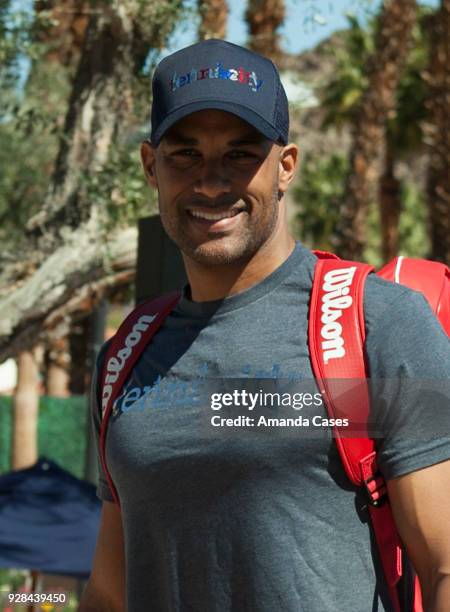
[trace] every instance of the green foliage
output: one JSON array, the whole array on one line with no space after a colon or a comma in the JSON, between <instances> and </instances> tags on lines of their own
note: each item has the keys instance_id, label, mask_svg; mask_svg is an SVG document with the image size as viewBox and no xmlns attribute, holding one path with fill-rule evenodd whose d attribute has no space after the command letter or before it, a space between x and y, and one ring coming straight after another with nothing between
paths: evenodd
<instances>
[{"instance_id":1,"label":"green foliage","mask_svg":"<svg viewBox=\"0 0 450 612\"><path fill-rule=\"evenodd\" d=\"M334 126L340 128L354 124L361 98L368 84L366 71L368 59L375 47L376 17L368 21L368 26L364 28L356 17L348 16L349 28L340 34L343 44L324 47L326 53L333 53L336 64L336 68L331 79L320 92L321 101L324 112L323 127ZM297 226L303 240L310 246L333 251L333 236L344 194L348 162L340 155L335 153L325 158L310 156L306 159L300 177L300 184L293 193L299 204ZM403 74L398 87L396 108L389 120L386 133L389 149L396 160L420 153L423 146L422 126L426 115L426 84L422 76L428 61L428 44L427 23L431 8L419 7L419 18L413 29L411 47ZM417 184L403 184L401 189L402 211L400 222L400 253L419 257L427 254L428 250L425 198ZM381 243L380 221L377 202L369 202L367 217L367 240L364 253L364 259L377 266L382 263L380 255Z\"/></svg>"},{"instance_id":2,"label":"green foliage","mask_svg":"<svg viewBox=\"0 0 450 612\"><path fill-rule=\"evenodd\" d=\"M24 583L27 576L29 572L26 570L12 570L0 568L0 596L2 599L0 599L0 603L5 603L3 597L3 593L12 592L17 592Z\"/></svg>"},{"instance_id":3,"label":"green foliage","mask_svg":"<svg viewBox=\"0 0 450 612\"><path fill-rule=\"evenodd\" d=\"M84 469L86 442L86 423L88 411L86 398L81 396L75 396L68 398L61 398L41 397L39 403L38 434L38 456L44 456L56 462L63 468L80 478L84 477ZM0 395L0 473L10 471L10 451L12 420L12 398Z\"/></svg>"},{"instance_id":4,"label":"green foliage","mask_svg":"<svg viewBox=\"0 0 450 612\"><path fill-rule=\"evenodd\" d=\"M398 159L420 150L423 145L423 133L422 126L427 114L426 106L427 90L427 85L422 75L428 66L429 58L429 47L427 21L430 10L423 7L419 11L419 17L412 30L410 49L404 71L397 88L397 101L395 113L388 122L387 129L387 137L391 150Z\"/></svg>"},{"instance_id":5,"label":"green foliage","mask_svg":"<svg viewBox=\"0 0 450 612\"><path fill-rule=\"evenodd\" d=\"M428 219L427 210L424 193L415 184L402 182L402 195L403 213L400 218L399 231L399 240L400 246L399 250L402 255L414 257L428 257L431 249L430 238L428 230Z\"/></svg>"},{"instance_id":6,"label":"green foliage","mask_svg":"<svg viewBox=\"0 0 450 612\"><path fill-rule=\"evenodd\" d=\"M362 260L372 265L379 269L383 263L381 253L381 226L380 222L379 209L376 201L373 200L369 202L367 211L366 224L366 241L364 246Z\"/></svg>"},{"instance_id":7,"label":"green foliage","mask_svg":"<svg viewBox=\"0 0 450 612\"><path fill-rule=\"evenodd\" d=\"M298 183L293 190L293 195L298 204L298 213L296 218L294 231L306 246L323 250L333 250L332 241L339 215L339 211L343 200L345 175L347 171L348 163L344 156L335 153L328 157L318 157L311 155L306 156L303 162Z\"/></svg>"},{"instance_id":8,"label":"green foliage","mask_svg":"<svg viewBox=\"0 0 450 612\"><path fill-rule=\"evenodd\" d=\"M307 247L330 251L334 251L333 239L344 196L344 188L348 167L348 160L342 155L334 153L327 157L308 155L303 162L298 182L293 191L298 209L293 228L294 233ZM424 194L418 186L410 182L402 181L401 188L402 211L399 227L399 253L406 256L417 257L427 257L430 250L430 241L427 229L427 212ZM363 259L376 267L382 266L381 251L381 235L379 211L376 201L370 201L366 220L367 230L367 238Z\"/></svg>"},{"instance_id":9,"label":"green foliage","mask_svg":"<svg viewBox=\"0 0 450 612\"><path fill-rule=\"evenodd\" d=\"M57 151L70 89L70 76L63 66L45 61L46 46L36 42L34 32L36 24L32 13L18 11L8 6L0 16L0 24L4 26L0 33L0 54L5 56L7 48L9 54L7 67L0 70L0 238L3 244L16 246L23 233L23 228L27 220L41 208ZM29 67L30 69L25 85L20 83Z\"/></svg>"},{"instance_id":10,"label":"green foliage","mask_svg":"<svg viewBox=\"0 0 450 612\"><path fill-rule=\"evenodd\" d=\"M105 225L105 230L109 231L116 227L125 227L136 224L139 218L156 212L157 204L154 192L147 186L142 168L139 151L139 143L134 143L115 148L113 147L106 163L99 172L90 176L86 181L85 186L89 201L95 202L104 213Z\"/></svg>"},{"instance_id":11,"label":"green foliage","mask_svg":"<svg viewBox=\"0 0 450 612\"><path fill-rule=\"evenodd\" d=\"M401 181L401 192L402 212L399 223L399 254L418 258L428 258L430 251L430 240L428 232L426 203L423 192L418 186L411 182ZM367 219L367 241L365 246L363 259L379 269L383 264L381 253L381 224L378 205L373 200L369 205Z\"/></svg>"},{"instance_id":12,"label":"green foliage","mask_svg":"<svg viewBox=\"0 0 450 612\"><path fill-rule=\"evenodd\" d=\"M333 78L326 85L321 93L321 103L325 112L323 127L335 126L340 127L345 124L353 122L362 93L367 86L366 66L368 57L374 50L373 26L369 29L363 29L355 16L347 15L349 26L342 34L343 45L332 49L336 62L336 67ZM330 53L331 49L326 51Z\"/></svg>"},{"instance_id":13,"label":"green foliage","mask_svg":"<svg viewBox=\"0 0 450 612\"><path fill-rule=\"evenodd\" d=\"M17 103L9 119L0 123L0 163L2 170L0 177L0 216L1 224L0 237L4 240L10 238L16 240L29 217L39 211L45 196L56 155L67 103L69 84L66 73L63 68L57 65L53 66L44 63L34 69L25 89L24 95ZM51 80L52 87L48 87Z\"/></svg>"},{"instance_id":14,"label":"green foliage","mask_svg":"<svg viewBox=\"0 0 450 612\"><path fill-rule=\"evenodd\" d=\"M348 15L349 28L342 33L343 45L335 50L336 66L332 79L326 84L321 93L321 101L325 112L323 126L326 128L332 125L339 127L353 122L358 111L361 97L367 86L367 62L375 47L375 35L377 24L376 18L368 22L368 26L364 28L356 17ZM427 19L431 9L425 7L419 7L419 18L413 28L411 46L404 71L397 90L395 111L388 122L387 133L390 149L397 158L419 149L423 142L422 123L425 117L426 84L422 76L428 60Z\"/></svg>"},{"instance_id":15,"label":"green foliage","mask_svg":"<svg viewBox=\"0 0 450 612\"><path fill-rule=\"evenodd\" d=\"M6 594L9 593L30 592L30 570L14 569L4 569L0 568L0 604L3 604L1 610L14 610L14 612L26 612L29 608L29 604L21 603L15 603L13 608L7 606ZM66 612L76 612L79 604L77 594L73 592L67 592L61 589L61 592L66 592L67 596L67 601L62 609ZM40 605L39 610L45 610ZM28 586L25 590L25 586L26 582ZM56 608L52 607L53 611Z\"/></svg>"}]
</instances>

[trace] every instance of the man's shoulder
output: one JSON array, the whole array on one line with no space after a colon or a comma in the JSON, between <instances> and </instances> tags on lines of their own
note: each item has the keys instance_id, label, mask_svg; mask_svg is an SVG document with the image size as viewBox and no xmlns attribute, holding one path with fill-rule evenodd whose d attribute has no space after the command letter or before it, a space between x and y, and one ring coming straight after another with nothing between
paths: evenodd
<instances>
[{"instance_id":1,"label":"man's shoulder","mask_svg":"<svg viewBox=\"0 0 450 612\"><path fill-rule=\"evenodd\" d=\"M366 330L366 349L372 368L372 375L388 376L390 372L414 372L416 376L445 377L445 369L450 355L448 338L438 319L423 294L403 285L397 284L372 275L367 280L364 296L364 307Z\"/></svg>"},{"instance_id":2,"label":"man's shoulder","mask_svg":"<svg viewBox=\"0 0 450 612\"><path fill-rule=\"evenodd\" d=\"M425 317L434 316L425 298L421 293L401 284L386 280L374 274L370 274L367 279L364 291L364 310L366 322L366 326L371 327L376 323L384 322L386 324L397 318L401 312L406 319L411 316L415 318L425 316Z\"/></svg>"},{"instance_id":3,"label":"man's shoulder","mask_svg":"<svg viewBox=\"0 0 450 612\"><path fill-rule=\"evenodd\" d=\"M374 301L379 300L387 304L389 304L399 299L406 298L412 294L417 294L417 292L404 285L382 278L375 273L372 273L367 277L365 289L365 301Z\"/></svg>"}]
</instances>

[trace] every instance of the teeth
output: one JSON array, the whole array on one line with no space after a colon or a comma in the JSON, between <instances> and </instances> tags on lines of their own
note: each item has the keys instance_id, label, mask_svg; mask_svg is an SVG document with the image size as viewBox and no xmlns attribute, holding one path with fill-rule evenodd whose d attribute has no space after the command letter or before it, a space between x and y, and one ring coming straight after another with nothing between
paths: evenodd
<instances>
[{"instance_id":1,"label":"teeth","mask_svg":"<svg viewBox=\"0 0 450 612\"><path fill-rule=\"evenodd\" d=\"M209 213L201 212L193 210L188 211L195 217L211 221L218 221L225 218L229 218L234 216L240 211L233 211L226 213Z\"/></svg>"}]
</instances>

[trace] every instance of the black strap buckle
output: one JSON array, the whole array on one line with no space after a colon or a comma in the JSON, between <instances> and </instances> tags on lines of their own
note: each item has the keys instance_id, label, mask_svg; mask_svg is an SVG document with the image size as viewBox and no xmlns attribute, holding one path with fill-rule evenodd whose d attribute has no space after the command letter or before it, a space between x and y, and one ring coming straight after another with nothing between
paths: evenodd
<instances>
[{"instance_id":1,"label":"black strap buckle","mask_svg":"<svg viewBox=\"0 0 450 612\"><path fill-rule=\"evenodd\" d=\"M387 488L386 483L383 477L380 473L374 475L364 480L364 487L367 494L368 502L371 506L377 507L381 506L387 499Z\"/></svg>"}]
</instances>

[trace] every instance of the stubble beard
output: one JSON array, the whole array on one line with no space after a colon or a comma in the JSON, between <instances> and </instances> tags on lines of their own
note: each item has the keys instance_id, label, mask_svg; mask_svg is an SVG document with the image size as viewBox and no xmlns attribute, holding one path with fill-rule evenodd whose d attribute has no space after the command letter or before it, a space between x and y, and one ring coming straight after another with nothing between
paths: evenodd
<instances>
[{"instance_id":1,"label":"stubble beard","mask_svg":"<svg viewBox=\"0 0 450 612\"><path fill-rule=\"evenodd\" d=\"M236 234L219 236L199 244L187 233L179 216L175 221L167 218L163 213L161 216L163 225L167 233L180 249L184 256L189 258L199 264L210 267L234 264L243 264L251 260L261 247L267 242L274 232L279 218L279 202L278 179L273 187L270 203L270 216L253 220L248 212L240 213L247 216L247 223L243 223Z\"/></svg>"}]
</instances>

